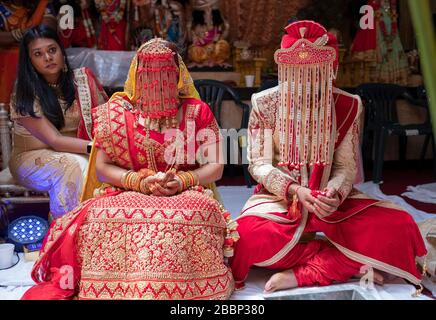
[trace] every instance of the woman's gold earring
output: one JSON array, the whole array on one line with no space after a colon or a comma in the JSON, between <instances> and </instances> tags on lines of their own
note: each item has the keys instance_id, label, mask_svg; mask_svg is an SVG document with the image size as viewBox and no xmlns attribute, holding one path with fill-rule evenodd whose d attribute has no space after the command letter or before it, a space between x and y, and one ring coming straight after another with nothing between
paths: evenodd
<instances>
[{"instance_id":1,"label":"woman's gold earring","mask_svg":"<svg viewBox=\"0 0 436 320\"><path fill-rule=\"evenodd\" d=\"M66 62L64 62L63 71L64 73L68 72L68 68Z\"/></svg>"}]
</instances>

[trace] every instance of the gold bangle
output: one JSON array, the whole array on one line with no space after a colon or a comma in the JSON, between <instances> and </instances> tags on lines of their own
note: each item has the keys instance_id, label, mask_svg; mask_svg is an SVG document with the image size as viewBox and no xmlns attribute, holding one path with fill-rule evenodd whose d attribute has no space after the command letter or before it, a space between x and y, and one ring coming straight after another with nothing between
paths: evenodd
<instances>
[{"instance_id":1,"label":"gold bangle","mask_svg":"<svg viewBox=\"0 0 436 320\"><path fill-rule=\"evenodd\" d=\"M193 178L193 186L198 186L199 184L199 179L198 174L194 171L190 171L191 174Z\"/></svg>"},{"instance_id":2,"label":"gold bangle","mask_svg":"<svg viewBox=\"0 0 436 320\"><path fill-rule=\"evenodd\" d=\"M136 172L132 174L133 178L132 183L132 190L140 192L140 183L142 179L142 177Z\"/></svg>"},{"instance_id":3,"label":"gold bangle","mask_svg":"<svg viewBox=\"0 0 436 320\"><path fill-rule=\"evenodd\" d=\"M127 175L126 182L126 186L128 190L132 190L134 174L133 170L132 172L131 172Z\"/></svg>"},{"instance_id":4,"label":"gold bangle","mask_svg":"<svg viewBox=\"0 0 436 320\"><path fill-rule=\"evenodd\" d=\"M190 176L188 172L183 172L183 176L185 184L185 189L189 189L191 185Z\"/></svg>"},{"instance_id":5,"label":"gold bangle","mask_svg":"<svg viewBox=\"0 0 436 320\"><path fill-rule=\"evenodd\" d=\"M128 171L127 171L122 175L121 180L121 185L124 189L128 189L127 184L127 178L130 173L134 171L130 170Z\"/></svg>"},{"instance_id":6,"label":"gold bangle","mask_svg":"<svg viewBox=\"0 0 436 320\"><path fill-rule=\"evenodd\" d=\"M181 191L187 190L188 186L186 175L186 172L180 171L175 175L179 178L179 179L181 183Z\"/></svg>"}]
</instances>

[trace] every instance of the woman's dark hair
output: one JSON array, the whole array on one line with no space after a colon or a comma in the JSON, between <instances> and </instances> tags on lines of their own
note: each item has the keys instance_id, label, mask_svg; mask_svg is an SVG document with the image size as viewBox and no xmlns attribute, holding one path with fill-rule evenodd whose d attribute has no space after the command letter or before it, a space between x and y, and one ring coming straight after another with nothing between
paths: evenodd
<instances>
[{"instance_id":1,"label":"woman's dark hair","mask_svg":"<svg viewBox=\"0 0 436 320\"><path fill-rule=\"evenodd\" d=\"M75 100L75 95L74 76L71 67L69 66L65 51L61 43L55 30L42 24L28 30L24 35L20 45L19 61L16 88L16 111L22 115L29 115L36 118L34 110L34 101L38 96L44 116L59 130L65 125L65 121L62 108L59 103L55 90L49 86L47 82L41 74L39 74L33 66L29 54L29 44L36 39L46 38L47 39L53 39L58 44L65 59L65 63L68 69L66 72L62 71L60 76L59 83L62 98L66 101L67 105L65 111L69 109Z\"/></svg>"}]
</instances>

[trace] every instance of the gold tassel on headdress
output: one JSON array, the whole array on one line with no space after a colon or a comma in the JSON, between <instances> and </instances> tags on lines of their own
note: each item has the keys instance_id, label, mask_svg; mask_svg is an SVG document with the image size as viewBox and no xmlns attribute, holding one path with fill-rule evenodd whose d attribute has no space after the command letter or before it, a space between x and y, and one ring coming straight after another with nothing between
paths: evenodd
<instances>
[{"instance_id":1,"label":"gold tassel on headdress","mask_svg":"<svg viewBox=\"0 0 436 320\"><path fill-rule=\"evenodd\" d=\"M286 166L291 170L297 170L306 165L327 165L329 161L331 150L334 146L334 141L331 141L333 124L332 116L333 100L332 85L334 78L334 63L336 55L334 48L325 46L328 40L324 36L313 43L303 38L305 30L301 30L302 38L294 43L290 48L278 50L275 55L275 60L279 67L279 82L281 101L281 105L279 117L280 143L280 166Z\"/></svg>"},{"instance_id":2,"label":"gold tassel on headdress","mask_svg":"<svg viewBox=\"0 0 436 320\"><path fill-rule=\"evenodd\" d=\"M177 78L179 71L174 59L176 53L166 46L166 41L159 39L152 39L141 47L137 54L138 64L137 68L136 91L140 93L136 101L136 107L140 110L142 115L145 119L144 124L147 128L154 130L158 130L163 126L175 128L177 124L176 118L179 104L177 86L178 78Z\"/></svg>"}]
</instances>

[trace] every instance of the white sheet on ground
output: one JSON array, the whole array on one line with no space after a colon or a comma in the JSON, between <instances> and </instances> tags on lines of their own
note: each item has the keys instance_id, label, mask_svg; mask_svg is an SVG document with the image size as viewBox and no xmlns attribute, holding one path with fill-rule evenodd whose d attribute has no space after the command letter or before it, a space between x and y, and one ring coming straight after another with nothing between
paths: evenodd
<instances>
[{"instance_id":1,"label":"white sheet on ground","mask_svg":"<svg viewBox=\"0 0 436 320\"><path fill-rule=\"evenodd\" d=\"M416 222L420 222L430 218L434 218L434 215L425 212L417 209L410 205L403 199L399 196L391 195L385 195L380 189L379 185L372 182L366 182L361 184L355 185L355 188L369 196L375 199L379 200L383 200L392 202L399 206L412 215Z\"/></svg>"},{"instance_id":2,"label":"white sheet on ground","mask_svg":"<svg viewBox=\"0 0 436 320\"><path fill-rule=\"evenodd\" d=\"M375 288L371 292L375 299L382 300L433 300L425 295L423 295L416 297L411 296L416 290L414 286L406 283L405 281L397 277L390 277L383 286L375 285ZM230 299L233 300L264 300L263 292L266 281L274 274L274 271L257 268L253 268L248 276L245 288L234 292ZM359 286L359 280L354 280L342 285L353 283ZM334 285L339 288L341 284Z\"/></svg>"},{"instance_id":3,"label":"white sheet on ground","mask_svg":"<svg viewBox=\"0 0 436 320\"><path fill-rule=\"evenodd\" d=\"M19 254L20 260L17 265L12 268L5 270L0 270L0 300L19 300L22 296L29 288L35 284L30 275L34 262L30 262L25 260L23 254L21 253Z\"/></svg>"},{"instance_id":4,"label":"white sheet on ground","mask_svg":"<svg viewBox=\"0 0 436 320\"><path fill-rule=\"evenodd\" d=\"M34 283L30 276L30 272L34 262L26 262L20 253L20 262L14 267L8 270L0 271L0 300L13 300L20 299L26 290ZM230 299L235 300L254 300L263 299L263 291L265 283L273 273L273 271L258 268L254 268L250 273L244 289L235 292ZM402 279L395 277L387 278L384 286L380 286L376 285L377 298L403 300L412 299L430 299L424 295L417 298L413 298L412 294L415 290L414 286L408 284ZM249 189L244 186L223 186L218 188L225 206L231 213L233 218L238 216L247 199L253 194L254 188ZM385 200L393 201L401 206L410 213L418 221L431 217L431 215L415 209L407 204L400 197L384 195L377 186L371 183L358 184L358 189L375 198Z\"/></svg>"},{"instance_id":5,"label":"white sheet on ground","mask_svg":"<svg viewBox=\"0 0 436 320\"><path fill-rule=\"evenodd\" d=\"M421 202L433 204L436 204L436 183L431 183L429 184L420 185L414 186L408 186L406 192L402 193L402 196L405 196L411 199Z\"/></svg>"}]
</instances>

